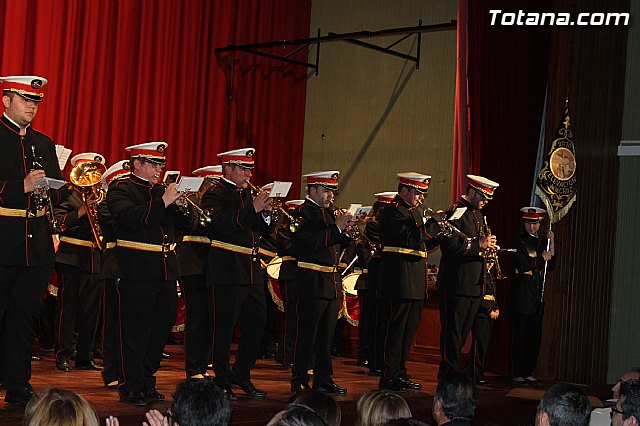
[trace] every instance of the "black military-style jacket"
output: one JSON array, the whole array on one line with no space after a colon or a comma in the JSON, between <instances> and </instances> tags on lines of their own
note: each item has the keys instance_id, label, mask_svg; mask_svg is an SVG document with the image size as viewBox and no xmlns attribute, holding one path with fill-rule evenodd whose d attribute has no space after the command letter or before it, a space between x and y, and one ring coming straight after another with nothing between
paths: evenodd
<instances>
[{"instance_id":1,"label":"black military-style jacket","mask_svg":"<svg viewBox=\"0 0 640 426\"><path fill-rule=\"evenodd\" d=\"M207 229L199 225L199 221L197 215L193 214L186 227L179 227L176 231L180 242L176 250L178 263L179 273L180 276L200 275L206 275L210 245L210 241ZM189 199L201 208L201 203L197 196L193 195Z\"/></svg>"},{"instance_id":2,"label":"black military-style jacket","mask_svg":"<svg viewBox=\"0 0 640 426\"><path fill-rule=\"evenodd\" d=\"M95 240L92 233L87 214L78 219L78 209L83 205L81 193L73 191L68 199L55 208L55 215L59 223L65 228L64 232L60 234L60 242L56 255L56 262L77 267L82 271L86 273L101 273L101 253L95 245ZM100 212L103 208L105 203L102 203L102 207L98 207Z\"/></svg>"},{"instance_id":3,"label":"black military-style jacket","mask_svg":"<svg viewBox=\"0 0 640 426\"><path fill-rule=\"evenodd\" d=\"M488 271L484 270L484 289L483 298L481 302L479 310L479 314L483 315L486 317L490 317L490 313L498 308L497 298L496 291L496 282L493 275L493 271Z\"/></svg>"},{"instance_id":4,"label":"black military-style jacket","mask_svg":"<svg viewBox=\"0 0 640 426\"><path fill-rule=\"evenodd\" d=\"M337 267L340 255L340 244L348 243L351 239L338 229L333 212L326 208L321 207L308 198L300 207L298 213L304 222L301 231L291 234L294 256L298 262L298 270L292 286L291 296L301 298L321 298L333 300L339 297L342 292L340 275ZM334 268L330 273L301 267L301 262L325 268Z\"/></svg>"},{"instance_id":5,"label":"black military-style jacket","mask_svg":"<svg viewBox=\"0 0 640 426\"><path fill-rule=\"evenodd\" d=\"M175 248L176 239L175 230L176 221L181 222L185 219L177 210L175 204L165 207L162 197L166 188L160 185L152 185L147 181L131 174L129 178L116 181L110 188L107 194L107 204L113 218L113 224L117 240L117 244L112 253L118 263L120 278L139 281L174 281L178 278ZM135 248L125 247L121 241L128 245L138 243L153 245L157 251Z\"/></svg>"},{"instance_id":6,"label":"black military-style jacket","mask_svg":"<svg viewBox=\"0 0 640 426\"><path fill-rule=\"evenodd\" d=\"M378 293L381 298L396 299L423 300L426 295L427 261L426 257L427 251L438 245L435 238L437 224L431 223L424 224L421 215L398 195L380 214L379 220L380 230L380 242L385 246L381 256L378 274ZM390 250L403 249L405 253Z\"/></svg>"},{"instance_id":7,"label":"black military-style jacket","mask_svg":"<svg viewBox=\"0 0 640 426\"><path fill-rule=\"evenodd\" d=\"M276 243L278 256L283 260L279 271L279 280L293 280L297 273L297 262L293 256L293 245L291 240L292 232L288 229L288 222L276 228Z\"/></svg>"},{"instance_id":8,"label":"black military-style jacket","mask_svg":"<svg viewBox=\"0 0 640 426\"><path fill-rule=\"evenodd\" d=\"M542 307L542 285L545 263L542 254L546 249L548 239L545 237L535 237L525 233L517 238L512 247L517 249L512 258L516 273L510 287L508 298L508 306L512 312L525 315L530 315L540 311ZM556 255L549 260L547 267L547 272L554 271L556 264Z\"/></svg>"},{"instance_id":9,"label":"black military-style jacket","mask_svg":"<svg viewBox=\"0 0 640 426\"><path fill-rule=\"evenodd\" d=\"M484 225L484 217L481 211L474 208L463 198L454 204L446 211L450 213L459 207L468 207L460 219L450 222L472 240L469 246L464 238L455 234L451 238L440 234L438 238L442 254L437 282L437 286L455 295L471 297L482 297L484 277L483 272L485 267L478 239Z\"/></svg>"},{"instance_id":10,"label":"black military-style jacket","mask_svg":"<svg viewBox=\"0 0 640 426\"><path fill-rule=\"evenodd\" d=\"M112 217L109 210L106 198L100 205L99 211L100 217L100 224L102 232L105 249L102 255L101 261L102 273L104 277L112 279L119 278L121 277L116 256L114 256L114 250L116 242L116 236ZM128 174L127 176L117 178L111 181L108 186L109 189L115 186L115 184L121 180L128 179Z\"/></svg>"},{"instance_id":11,"label":"black military-style jacket","mask_svg":"<svg viewBox=\"0 0 640 426\"><path fill-rule=\"evenodd\" d=\"M26 212L23 217L13 216L21 210L35 212L34 201L31 195L24 193L24 179L33 168L34 160L31 147L35 146L35 152L48 177L62 179L53 141L47 136L29 127L24 136L20 135L18 127L4 115L0 120L0 233L4 242L0 245L0 264L23 267L53 264L55 260L52 236L45 231L49 223L47 215L27 218ZM55 206L69 195L69 189L64 187L59 190L50 190L49 194Z\"/></svg>"},{"instance_id":12,"label":"black military-style jacket","mask_svg":"<svg viewBox=\"0 0 640 426\"><path fill-rule=\"evenodd\" d=\"M241 189L227 180L221 179L218 185L211 187L205 194L203 198L203 208L213 210L213 219L212 224L209 228L209 236L212 242L208 260L207 285L212 286L262 285L264 272L261 268L259 253L261 233L269 232L269 227L261 213L255 213L252 196L249 189Z\"/></svg>"}]
</instances>

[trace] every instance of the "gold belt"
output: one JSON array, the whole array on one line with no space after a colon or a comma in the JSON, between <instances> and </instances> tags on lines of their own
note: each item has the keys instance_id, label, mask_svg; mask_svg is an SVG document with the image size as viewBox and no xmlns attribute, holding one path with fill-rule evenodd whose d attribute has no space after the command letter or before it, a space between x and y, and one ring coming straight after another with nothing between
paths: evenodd
<instances>
[{"instance_id":1,"label":"gold belt","mask_svg":"<svg viewBox=\"0 0 640 426\"><path fill-rule=\"evenodd\" d=\"M517 270L516 269L516 274L526 275L533 276L533 272L531 271L527 271L521 272Z\"/></svg>"},{"instance_id":2,"label":"gold belt","mask_svg":"<svg viewBox=\"0 0 640 426\"><path fill-rule=\"evenodd\" d=\"M277 256L277 253L267 250L263 248L259 248L259 253L266 256L273 258Z\"/></svg>"},{"instance_id":3,"label":"gold belt","mask_svg":"<svg viewBox=\"0 0 640 426\"><path fill-rule=\"evenodd\" d=\"M116 247L116 242L107 242L105 245L105 249L111 249L115 247Z\"/></svg>"},{"instance_id":4,"label":"gold belt","mask_svg":"<svg viewBox=\"0 0 640 426\"><path fill-rule=\"evenodd\" d=\"M213 247L218 248L225 250L243 254L252 255L257 255L259 249L258 247L250 248L233 244L215 240L212 240L210 244L212 248Z\"/></svg>"},{"instance_id":5,"label":"gold belt","mask_svg":"<svg viewBox=\"0 0 640 426\"><path fill-rule=\"evenodd\" d=\"M211 241L208 237L203 236L199 236L185 235L182 240L184 242L192 242L205 244L209 245Z\"/></svg>"},{"instance_id":6,"label":"gold belt","mask_svg":"<svg viewBox=\"0 0 640 426\"><path fill-rule=\"evenodd\" d=\"M43 208L36 211L35 214L32 211L28 210L0 207L0 216L11 217L17 217L28 218L41 217L46 214L46 210Z\"/></svg>"},{"instance_id":7,"label":"gold belt","mask_svg":"<svg viewBox=\"0 0 640 426\"><path fill-rule=\"evenodd\" d=\"M118 239L116 245L119 247L127 248L137 250L153 252L160 252L164 253L175 250L176 243L159 244L155 244L143 243L134 241L130 241Z\"/></svg>"},{"instance_id":8,"label":"gold belt","mask_svg":"<svg viewBox=\"0 0 640 426\"><path fill-rule=\"evenodd\" d=\"M385 252L390 252L395 253L412 255L421 257L425 259L427 258L427 253L424 251L399 247L385 246L382 251Z\"/></svg>"},{"instance_id":9,"label":"gold belt","mask_svg":"<svg viewBox=\"0 0 640 426\"><path fill-rule=\"evenodd\" d=\"M83 240L65 236L60 236L59 238L61 242L65 242L72 245L80 246L90 248L96 248L97 246L95 242L91 241Z\"/></svg>"},{"instance_id":10,"label":"gold belt","mask_svg":"<svg viewBox=\"0 0 640 426\"><path fill-rule=\"evenodd\" d=\"M332 273L337 272L337 268L332 266L328 266L315 264L312 263L302 262L299 261L297 265L299 268L314 270L320 272L327 272Z\"/></svg>"},{"instance_id":11,"label":"gold belt","mask_svg":"<svg viewBox=\"0 0 640 426\"><path fill-rule=\"evenodd\" d=\"M288 261L295 261L296 259L294 257L290 256L283 256L282 259L283 262Z\"/></svg>"},{"instance_id":12,"label":"gold belt","mask_svg":"<svg viewBox=\"0 0 640 426\"><path fill-rule=\"evenodd\" d=\"M495 296L491 295L484 295L483 298L484 300L491 301L496 301Z\"/></svg>"}]
</instances>

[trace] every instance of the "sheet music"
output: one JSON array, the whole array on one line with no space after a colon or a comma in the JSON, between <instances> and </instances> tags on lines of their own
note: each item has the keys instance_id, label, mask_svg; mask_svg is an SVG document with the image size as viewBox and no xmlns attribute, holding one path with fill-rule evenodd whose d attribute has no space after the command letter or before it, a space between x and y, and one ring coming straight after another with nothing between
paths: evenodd
<instances>
[{"instance_id":1,"label":"sheet music","mask_svg":"<svg viewBox=\"0 0 640 426\"><path fill-rule=\"evenodd\" d=\"M292 182L285 182L275 181L269 195L269 197L286 197L292 185Z\"/></svg>"},{"instance_id":2,"label":"sheet music","mask_svg":"<svg viewBox=\"0 0 640 426\"><path fill-rule=\"evenodd\" d=\"M58 161L60 168L60 170L63 170L72 152L72 150L65 147L61 145L55 145L56 153Z\"/></svg>"}]
</instances>

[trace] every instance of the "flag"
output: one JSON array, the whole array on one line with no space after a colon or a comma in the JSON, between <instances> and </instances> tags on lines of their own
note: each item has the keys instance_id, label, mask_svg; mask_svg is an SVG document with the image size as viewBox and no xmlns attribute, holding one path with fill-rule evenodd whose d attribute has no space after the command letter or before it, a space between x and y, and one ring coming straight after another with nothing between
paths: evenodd
<instances>
[{"instance_id":1,"label":"flag","mask_svg":"<svg viewBox=\"0 0 640 426\"><path fill-rule=\"evenodd\" d=\"M545 158L543 166L538 175L535 193L544 201L551 223L556 223L566 215L576 199L577 188L575 151L569 111L566 106L561 122L556 133L556 138L553 142L550 151Z\"/></svg>"}]
</instances>

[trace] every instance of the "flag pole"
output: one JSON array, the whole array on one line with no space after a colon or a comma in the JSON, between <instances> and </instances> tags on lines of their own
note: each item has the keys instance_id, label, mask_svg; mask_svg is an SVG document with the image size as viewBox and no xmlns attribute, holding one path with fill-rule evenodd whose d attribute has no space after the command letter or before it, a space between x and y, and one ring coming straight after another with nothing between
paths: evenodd
<instances>
[{"instance_id":1,"label":"flag pole","mask_svg":"<svg viewBox=\"0 0 640 426\"><path fill-rule=\"evenodd\" d=\"M545 260L544 270L542 284L541 294L541 298L540 302L543 303L544 297L545 288L548 262L549 261ZM547 243L546 250L547 252L551 249L550 248L551 239L547 237ZM552 223L550 219L549 221L549 226L548 231L551 231Z\"/></svg>"}]
</instances>

